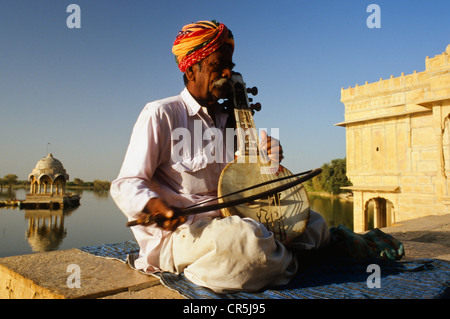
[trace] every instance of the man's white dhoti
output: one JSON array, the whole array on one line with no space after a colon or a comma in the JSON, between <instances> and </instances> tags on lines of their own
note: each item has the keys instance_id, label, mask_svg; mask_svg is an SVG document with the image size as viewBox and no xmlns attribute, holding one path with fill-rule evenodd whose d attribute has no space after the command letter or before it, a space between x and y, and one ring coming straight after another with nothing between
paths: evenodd
<instances>
[{"instance_id":1,"label":"man's white dhoti","mask_svg":"<svg viewBox=\"0 0 450 319\"><path fill-rule=\"evenodd\" d=\"M266 229L263 225L249 218L241 218L237 216L233 216L225 218L209 218L201 219L188 226L181 226L164 242L160 255L160 268L165 271L176 273L184 272L185 276L195 284L209 288L217 292L246 291L256 291L264 287L285 284L295 275L297 268L297 263L292 253L287 250L284 246L274 239L273 234Z\"/></svg>"},{"instance_id":2,"label":"man's white dhoti","mask_svg":"<svg viewBox=\"0 0 450 319\"><path fill-rule=\"evenodd\" d=\"M225 218L203 218L190 225L182 225L168 237L163 243L160 255L160 269L166 271L178 274L184 272L185 276L197 285L207 287L217 292L248 291L256 291L265 287L287 284L297 271L297 260L289 250L274 238L273 234L260 223L250 218L241 218L237 216L233 216ZM329 242L329 232L323 217L318 213L311 211L310 220L306 229L294 246L299 249L317 249Z\"/></svg>"}]
</instances>

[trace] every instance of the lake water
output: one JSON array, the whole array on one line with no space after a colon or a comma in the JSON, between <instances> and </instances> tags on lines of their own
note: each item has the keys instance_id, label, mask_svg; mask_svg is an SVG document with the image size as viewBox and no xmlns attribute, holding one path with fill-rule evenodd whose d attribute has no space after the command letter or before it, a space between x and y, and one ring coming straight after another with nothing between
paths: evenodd
<instances>
[{"instance_id":1,"label":"lake water","mask_svg":"<svg viewBox=\"0 0 450 319\"><path fill-rule=\"evenodd\" d=\"M353 231L353 202L344 200L337 198L326 197L317 195L309 194L310 204L311 209L321 214L327 222L330 227L336 226L340 224L344 225Z\"/></svg>"},{"instance_id":2,"label":"lake water","mask_svg":"<svg viewBox=\"0 0 450 319\"><path fill-rule=\"evenodd\" d=\"M60 250L107 243L114 243L134 239L131 230L125 226L126 218L115 205L108 192L100 193L88 190L76 192L81 196L80 206L70 211L29 210L14 208L0 208L0 257L19 255L43 251ZM330 227L343 224L352 229L353 225L353 207L351 202L313 195L309 195L312 209L322 214ZM0 200L15 198L24 199L27 189L15 189L11 191L4 189L0 196Z\"/></svg>"}]
</instances>

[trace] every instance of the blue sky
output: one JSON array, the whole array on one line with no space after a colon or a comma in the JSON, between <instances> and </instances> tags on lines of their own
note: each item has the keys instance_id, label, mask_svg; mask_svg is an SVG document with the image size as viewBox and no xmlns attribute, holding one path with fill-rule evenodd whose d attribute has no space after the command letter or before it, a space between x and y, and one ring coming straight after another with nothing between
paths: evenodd
<instances>
[{"instance_id":1,"label":"blue sky","mask_svg":"<svg viewBox=\"0 0 450 319\"><path fill-rule=\"evenodd\" d=\"M183 88L180 72L175 64L171 49L174 38L183 25L200 20L215 19L226 24L233 32L236 43L234 59L237 71L241 72L248 86L257 86L260 92L255 100L262 104L263 110L254 116L257 127L272 128L278 128L286 159L282 163L293 172L319 167L332 159L345 157L345 129L333 125L344 120L344 106L340 101L340 89L358 84L425 70L425 57L441 54L450 43L449 0L418 1L411 0L367 1L360 0L272 1L210 1L40 0L0 0L0 177L12 172L25 180L38 160L50 152L63 163L72 180L77 177L87 181L98 179L113 180L118 174L135 120L146 102L178 94ZM379 4L381 11L381 29L371 29L366 26L367 6L372 3ZM81 29L69 29L66 24L68 4L79 4L81 11Z\"/></svg>"}]
</instances>

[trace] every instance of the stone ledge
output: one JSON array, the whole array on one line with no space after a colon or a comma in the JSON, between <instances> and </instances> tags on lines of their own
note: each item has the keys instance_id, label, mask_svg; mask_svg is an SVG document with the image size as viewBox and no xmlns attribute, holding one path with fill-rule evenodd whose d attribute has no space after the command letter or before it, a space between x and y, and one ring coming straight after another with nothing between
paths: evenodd
<instances>
[{"instance_id":1,"label":"stone ledge","mask_svg":"<svg viewBox=\"0 0 450 319\"><path fill-rule=\"evenodd\" d=\"M341 187L341 189L346 190L355 191L374 192L387 192L398 193L401 187L397 186L344 186L346 187Z\"/></svg>"},{"instance_id":2,"label":"stone ledge","mask_svg":"<svg viewBox=\"0 0 450 319\"><path fill-rule=\"evenodd\" d=\"M161 286L159 279L153 276L141 274L120 261L93 256L75 249L66 250L0 258L0 299L68 299L91 298L103 298L125 293L139 297L139 291L148 291L156 286ZM68 288L67 281L72 272L67 267L72 264L78 265L80 270L80 288ZM181 298L179 294L168 289L162 298ZM153 292L153 298L158 299L158 294Z\"/></svg>"}]
</instances>

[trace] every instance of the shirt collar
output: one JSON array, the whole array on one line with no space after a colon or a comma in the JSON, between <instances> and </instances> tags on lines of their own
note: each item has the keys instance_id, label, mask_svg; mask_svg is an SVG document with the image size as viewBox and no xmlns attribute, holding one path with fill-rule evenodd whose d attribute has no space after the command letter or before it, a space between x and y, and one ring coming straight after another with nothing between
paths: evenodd
<instances>
[{"instance_id":1,"label":"shirt collar","mask_svg":"<svg viewBox=\"0 0 450 319\"><path fill-rule=\"evenodd\" d=\"M188 88L184 88L180 95L182 99L187 107L189 115L192 116L198 113L201 108L200 104L196 101L187 89Z\"/></svg>"}]
</instances>

